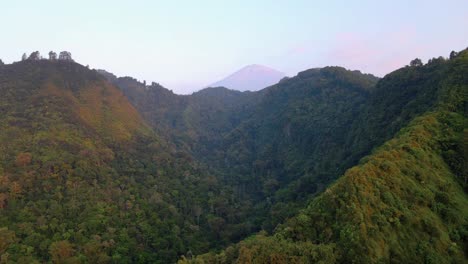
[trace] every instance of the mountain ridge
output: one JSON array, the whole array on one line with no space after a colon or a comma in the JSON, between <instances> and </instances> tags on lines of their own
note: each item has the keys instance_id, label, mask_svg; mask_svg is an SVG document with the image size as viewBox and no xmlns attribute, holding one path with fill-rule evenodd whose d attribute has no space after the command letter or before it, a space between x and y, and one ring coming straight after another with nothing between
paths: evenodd
<instances>
[{"instance_id":1,"label":"mountain ridge","mask_svg":"<svg viewBox=\"0 0 468 264\"><path fill-rule=\"evenodd\" d=\"M172 262L187 251L202 252L214 246L208 238L218 236L210 227L213 221L205 212L210 212L209 194L223 198L226 191L194 162L188 154L177 150L149 127L121 90L109 82L98 73L74 62L60 62L43 60L33 61L28 60L4 66L0 69L0 108L2 112L0 119L0 234L0 249L1 261L32 263L48 261L56 263L83 263L136 262L165 263Z\"/></svg>"},{"instance_id":2,"label":"mountain ridge","mask_svg":"<svg viewBox=\"0 0 468 264\"><path fill-rule=\"evenodd\" d=\"M423 64L416 60L382 78L339 67L328 67L307 70L257 92L243 92L221 88L210 88L188 95L178 95L154 82L148 85L130 77L118 77L108 72L92 70L70 61L28 60L0 67L0 216L0 261L27 263L47 262L62 263L174 263L182 254L181 262L210 263L256 262L265 263L323 262L327 263L411 261L416 262L459 262L466 258L464 251L467 242L466 149L467 51L451 53L450 60L440 57Z\"/></svg>"},{"instance_id":3,"label":"mountain ridge","mask_svg":"<svg viewBox=\"0 0 468 264\"><path fill-rule=\"evenodd\" d=\"M466 164L468 158L466 141L468 85L468 50L464 50L449 60L442 58L431 59L426 65L413 65L398 70L383 78L374 90L369 109L379 112L374 117L370 111L363 114L364 120L357 119L358 124L370 120L368 127L371 134L390 128L397 131L385 136L376 144L374 149L317 196L310 199L308 204L269 234L264 231L227 248L219 253L211 252L191 259L183 257L178 263L398 263L406 262L417 263L462 263L466 261L466 249L468 238L468 209ZM393 113L396 117L393 122L407 120L401 125L392 125L387 115ZM386 120L384 126L380 125L381 120ZM376 103L383 109L374 108Z\"/></svg>"},{"instance_id":4,"label":"mountain ridge","mask_svg":"<svg viewBox=\"0 0 468 264\"><path fill-rule=\"evenodd\" d=\"M339 67L329 67L305 70L294 77L283 80L279 83L257 92L251 92L249 98L256 98L243 107L243 118L232 126L232 130L224 128L214 134L205 135L209 142L200 141L204 136L192 137L205 146L212 146L199 152L200 161L215 169L215 174L219 174L220 179L234 179L228 184L236 186L235 192L243 193L242 199L257 199L258 206L253 209L259 217L250 219L271 233L275 226L298 213L305 203L323 192L328 184L334 181L374 149L393 137L413 120L438 104L440 94L448 91L443 88L448 78L458 79L461 74L452 74L452 69L462 70L466 50L450 60L439 58L432 59L425 65L407 66L389 74L382 79L355 71L348 71ZM321 150L316 158L303 159L299 153L308 151L319 142L333 141L337 145L317 148L330 150L334 148L334 155L325 155ZM192 117L211 115L202 125L214 121L217 114L213 115L225 107L223 103L219 109L210 106L197 114L190 109ZM244 94L223 88L219 89L214 88L200 93L206 95L219 95L227 97ZM351 102L352 94L357 92L366 96L361 102L347 110L342 109L335 113L337 107L341 107ZM351 115L344 120L343 130L337 127L327 128L336 118L344 115L345 112ZM289 139L298 131L310 131L297 136L298 145ZM326 133L314 138L318 128L325 129ZM285 115L282 121L278 122L279 117L294 109L294 114ZM459 79L454 87L465 84L467 80ZM329 105L329 118L321 104ZM344 95L342 102L337 103L337 95ZM282 175L297 176L286 181ZM282 142L289 147L284 149L276 142ZM266 222L258 215L268 214ZM238 260L246 258L239 250ZM312 120L315 109L322 109ZM209 257L201 259L210 263L214 260ZM295 245L282 245L286 247L298 247L300 243ZM351 255L346 253L345 259L352 259ZM258 197L252 196L243 196L246 193L254 194ZM287 156L291 160L282 160L282 156ZM222 167L229 167L230 171L223 171ZM212 130L216 131L221 127L213 126ZM242 105L242 100L236 103L237 107ZM294 172L291 168L304 168ZM295 126L288 120L296 120ZM221 136L216 144L217 133ZM324 98L333 98L329 103ZM188 126L189 130L194 128L193 124ZM272 262L264 258L262 262ZM258 185L252 184L253 178ZM265 243L262 239L256 243ZM317 101L310 101L315 96ZM330 135L337 135L333 140ZM463 258L459 254L455 258ZM223 97L215 99L220 101Z\"/></svg>"}]
</instances>

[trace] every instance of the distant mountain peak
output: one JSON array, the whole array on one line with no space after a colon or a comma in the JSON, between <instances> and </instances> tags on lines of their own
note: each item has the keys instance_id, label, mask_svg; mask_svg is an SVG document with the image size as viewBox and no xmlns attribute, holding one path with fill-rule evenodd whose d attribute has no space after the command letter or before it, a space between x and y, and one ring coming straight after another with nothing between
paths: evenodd
<instances>
[{"instance_id":1,"label":"distant mountain peak","mask_svg":"<svg viewBox=\"0 0 468 264\"><path fill-rule=\"evenodd\" d=\"M225 78L221 80L210 85L210 87L218 87L220 86L241 91L256 91L275 84L277 83L286 76L284 73L269 67L263 65L255 64L251 64L244 67Z\"/></svg>"}]
</instances>

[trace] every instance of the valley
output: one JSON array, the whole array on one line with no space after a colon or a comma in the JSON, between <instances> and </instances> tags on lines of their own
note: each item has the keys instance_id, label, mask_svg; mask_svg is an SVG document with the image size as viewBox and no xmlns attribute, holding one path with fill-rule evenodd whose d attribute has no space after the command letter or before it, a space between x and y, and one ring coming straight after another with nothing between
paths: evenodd
<instances>
[{"instance_id":1,"label":"valley","mask_svg":"<svg viewBox=\"0 0 468 264\"><path fill-rule=\"evenodd\" d=\"M130 77L119 77L103 70L92 70L73 61L29 60L0 65L0 238L0 263L278 263L461 263L465 262L468 233L467 160L467 133L468 50L464 50L445 58L435 58L424 64L412 63L381 78L336 66L310 69L258 91L237 91L221 87L207 88L188 95L178 95L157 83L147 84Z\"/></svg>"}]
</instances>

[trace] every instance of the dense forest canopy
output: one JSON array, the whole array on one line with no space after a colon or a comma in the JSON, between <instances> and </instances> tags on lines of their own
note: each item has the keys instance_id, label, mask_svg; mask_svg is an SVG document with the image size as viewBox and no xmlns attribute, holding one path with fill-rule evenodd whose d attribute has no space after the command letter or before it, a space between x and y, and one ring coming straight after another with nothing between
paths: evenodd
<instances>
[{"instance_id":1,"label":"dense forest canopy","mask_svg":"<svg viewBox=\"0 0 468 264\"><path fill-rule=\"evenodd\" d=\"M1 91L0 108L3 114L0 118L0 168L1 242L0 252L5 261L29 263L37 261L70 262L170 262L189 251L203 252L217 245L218 229L214 228L217 219L212 209L215 197L223 197L225 191L212 176L200 170L188 155L174 149L150 129L120 90L108 82L97 73L75 63L61 61L27 60L7 66L0 71L0 87Z\"/></svg>"},{"instance_id":2,"label":"dense forest canopy","mask_svg":"<svg viewBox=\"0 0 468 264\"><path fill-rule=\"evenodd\" d=\"M20 62L0 66L0 245L0 263L172 263L176 262L213 263L402 263L460 263L466 261L468 242L467 128L468 54L466 50L451 53L449 59L435 58L424 64L418 59L382 78L338 67L310 69L257 92L239 92L220 87L208 88L190 95L178 95L156 83L148 85L130 77L119 77L102 70L91 70L73 61L69 52L50 53L47 61L35 52Z\"/></svg>"}]
</instances>

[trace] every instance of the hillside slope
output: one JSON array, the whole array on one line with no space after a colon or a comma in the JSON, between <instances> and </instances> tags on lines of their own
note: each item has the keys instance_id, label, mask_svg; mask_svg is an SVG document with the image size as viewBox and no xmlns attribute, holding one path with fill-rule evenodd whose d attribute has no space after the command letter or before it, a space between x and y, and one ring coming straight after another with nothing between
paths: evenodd
<instances>
[{"instance_id":1,"label":"hillside slope","mask_svg":"<svg viewBox=\"0 0 468 264\"><path fill-rule=\"evenodd\" d=\"M225 186L230 186L238 200L252 202L241 207L245 218L257 229L261 228L271 231L276 225L297 212L307 200L323 191L325 187L372 150L390 138L413 118L434 106L439 85L446 75L448 63L436 60L424 67L410 67L395 72L380 81L374 76L338 67L327 67L320 69L311 69L258 92L251 93L231 91L223 88L213 88L201 91L189 96L178 96L157 85L146 87L134 80L129 83L127 78L119 78L116 83L144 115L145 119L179 148L189 152Z\"/></svg>"},{"instance_id":2,"label":"hillside slope","mask_svg":"<svg viewBox=\"0 0 468 264\"><path fill-rule=\"evenodd\" d=\"M195 259L193 263L315 263L321 261L325 263L462 263L466 260L465 249L467 245L468 225L468 198L460 184L459 174L464 172L451 169L444 158L454 149L444 149L446 144L456 147L464 140L466 145L466 131L463 139L463 123L466 127L466 119L459 114L447 112L429 113L416 119L395 138L389 141L372 155L364 159L361 165L351 168L336 182L299 214L277 229L274 236L257 235L225 250L219 255L206 254Z\"/></svg>"},{"instance_id":3,"label":"hillside slope","mask_svg":"<svg viewBox=\"0 0 468 264\"><path fill-rule=\"evenodd\" d=\"M27 61L2 66L0 70L0 143L0 254L2 262L15 263L82 263L137 262L166 263L176 261L179 255L191 250L195 253L201 253L218 244L213 238L218 236L210 221L211 197L224 197L222 187L206 173L201 171L187 154L175 150L164 140L152 131L121 91L107 81L99 74L75 63L58 61Z\"/></svg>"},{"instance_id":4,"label":"hillside slope","mask_svg":"<svg viewBox=\"0 0 468 264\"><path fill-rule=\"evenodd\" d=\"M378 85L393 87L379 92L386 94L385 99L392 100L389 94L403 96L402 88L413 98L412 102L418 98L426 103L393 110L399 112L400 120L409 112L420 113L392 139L388 141L361 160L360 164L349 169L333 184L311 202L301 212L278 227L272 236L261 233L226 249L219 254L206 254L191 260L184 258L180 262L209 263L417 263L466 263L468 240L468 222L467 169L468 159L467 131L468 51L464 51L449 61L438 59L432 61L427 65L402 69L383 79ZM438 81L427 87L423 84L440 73ZM421 114L421 105L430 107ZM427 90L433 93L422 97ZM376 118L386 113L377 112Z\"/></svg>"},{"instance_id":5,"label":"hillside slope","mask_svg":"<svg viewBox=\"0 0 468 264\"><path fill-rule=\"evenodd\" d=\"M178 96L159 86L153 85L146 87L142 84L128 78L119 78L113 82L120 87L155 130L159 131L179 148L188 151L225 186L230 186L237 199L248 202L241 207L244 221L252 224L257 229L261 227L271 229L286 217L292 215L307 197L321 191L326 183L334 179L360 157L350 156L343 147L345 140L344 135L353 119L361 112L377 80L374 76L363 74L357 71L349 71L339 67L328 67L321 69L314 69L303 72L294 77L258 92L241 92L220 88L209 88L188 96ZM300 180L292 187L288 187L290 183ZM279 198L273 198L280 188ZM325 155L323 149L330 150Z\"/></svg>"}]
</instances>

